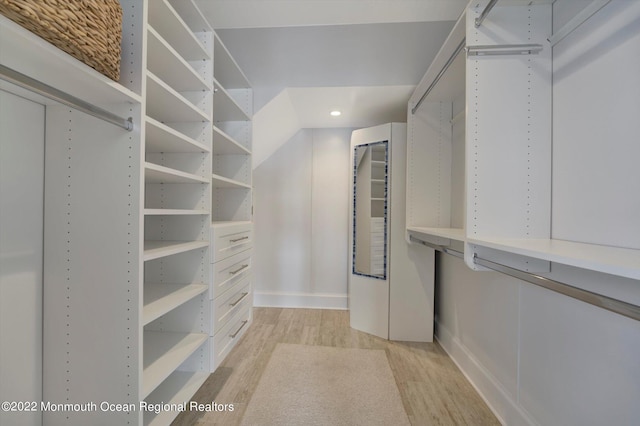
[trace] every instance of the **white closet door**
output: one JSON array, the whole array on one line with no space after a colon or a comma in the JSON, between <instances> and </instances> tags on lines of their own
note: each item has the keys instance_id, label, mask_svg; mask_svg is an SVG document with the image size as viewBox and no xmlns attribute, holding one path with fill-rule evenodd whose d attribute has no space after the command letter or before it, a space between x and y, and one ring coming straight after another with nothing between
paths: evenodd
<instances>
[{"instance_id":1,"label":"white closet door","mask_svg":"<svg viewBox=\"0 0 640 426\"><path fill-rule=\"evenodd\" d=\"M40 401L42 397L42 348L43 238L44 132L44 106L0 90L0 401ZM10 412L0 411L0 425L41 425L41 414L37 410L33 412Z\"/></svg>"}]
</instances>

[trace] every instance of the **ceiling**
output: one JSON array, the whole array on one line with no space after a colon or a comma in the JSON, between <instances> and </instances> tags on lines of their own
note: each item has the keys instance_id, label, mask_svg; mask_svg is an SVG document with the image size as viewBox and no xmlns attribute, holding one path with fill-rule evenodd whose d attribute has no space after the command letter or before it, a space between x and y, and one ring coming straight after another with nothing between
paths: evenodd
<instances>
[{"instance_id":1,"label":"ceiling","mask_svg":"<svg viewBox=\"0 0 640 426\"><path fill-rule=\"evenodd\" d=\"M350 102L341 101L353 98L353 93L375 93L375 105L387 103L388 107L378 111L374 117L382 123L390 121L404 121L407 115L398 116L398 111L406 111L407 102L413 86L417 85L469 0L195 0L198 5L247 76L254 89L254 114L272 102L283 107L280 116L294 108L297 123L306 128L334 126L339 127L360 127L363 122L362 111L372 112L372 98L360 95ZM344 104L341 120L327 121L328 113L339 100ZM285 89L289 89L286 103L276 99ZM254 123L254 137L257 130Z\"/></svg>"}]
</instances>

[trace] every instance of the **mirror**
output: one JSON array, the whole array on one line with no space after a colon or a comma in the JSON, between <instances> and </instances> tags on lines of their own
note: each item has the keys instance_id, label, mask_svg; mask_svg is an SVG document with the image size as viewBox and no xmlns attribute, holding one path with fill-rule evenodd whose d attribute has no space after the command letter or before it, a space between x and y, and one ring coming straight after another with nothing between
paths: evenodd
<instances>
[{"instance_id":1,"label":"mirror","mask_svg":"<svg viewBox=\"0 0 640 426\"><path fill-rule=\"evenodd\" d=\"M386 280L387 254L387 213L388 157L388 141L372 143L354 146L354 179L353 230L354 234L353 243L353 273Z\"/></svg>"}]
</instances>

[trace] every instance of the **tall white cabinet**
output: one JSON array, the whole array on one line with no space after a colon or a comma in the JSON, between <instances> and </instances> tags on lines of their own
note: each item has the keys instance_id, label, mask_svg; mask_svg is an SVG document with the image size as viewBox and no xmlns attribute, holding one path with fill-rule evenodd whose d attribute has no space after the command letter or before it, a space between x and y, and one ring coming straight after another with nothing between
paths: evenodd
<instances>
[{"instance_id":1,"label":"tall white cabinet","mask_svg":"<svg viewBox=\"0 0 640 426\"><path fill-rule=\"evenodd\" d=\"M235 278L216 288L214 261L251 246L244 237L220 257L220 233L211 230L239 228L251 235L251 91L249 83L192 0L122 0L123 28L121 75L119 83L108 79L4 17L0 17L0 64L21 76L13 84L0 80L1 89L44 105L45 117L40 124L45 131L44 187L43 400L56 404L82 404L105 401L125 405L126 410L52 410L43 412L43 422L48 425L127 424L163 425L171 423L179 411L145 409L149 404L187 402L233 345L215 340L217 336L228 336L234 343L247 328L251 313L249 268L231 269ZM51 99L47 92L70 98L71 106ZM24 86L46 84L43 97ZM97 112L103 119L82 112L80 105ZM239 301L231 297L245 294Z\"/></svg>"},{"instance_id":2,"label":"tall white cabinet","mask_svg":"<svg viewBox=\"0 0 640 426\"><path fill-rule=\"evenodd\" d=\"M410 341L433 341L433 311L434 253L432 249L417 245L410 245L405 238L406 172L406 125L402 123L392 123L354 131L351 140L352 190L350 201L349 242L349 306L351 327L386 339Z\"/></svg>"}]
</instances>

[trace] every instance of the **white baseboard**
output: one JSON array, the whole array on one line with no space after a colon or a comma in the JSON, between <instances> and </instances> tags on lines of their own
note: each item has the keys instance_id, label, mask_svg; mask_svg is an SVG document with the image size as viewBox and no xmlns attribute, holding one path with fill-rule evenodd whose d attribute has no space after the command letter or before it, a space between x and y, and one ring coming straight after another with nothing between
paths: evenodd
<instances>
[{"instance_id":1,"label":"white baseboard","mask_svg":"<svg viewBox=\"0 0 640 426\"><path fill-rule=\"evenodd\" d=\"M534 426L538 424L528 412L518 404L517 397L508 392L502 385L474 356L449 330L437 321L437 332L436 339L490 408L503 425L525 425Z\"/></svg>"},{"instance_id":2,"label":"white baseboard","mask_svg":"<svg viewBox=\"0 0 640 426\"><path fill-rule=\"evenodd\" d=\"M348 309L348 294L343 294L321 293L316 294L312 293L298 293L276 292L260 292L254 291L254 306L259 307L305 308L322 309L333 309L344 310Z\"/></svg>"}]
</instances>

